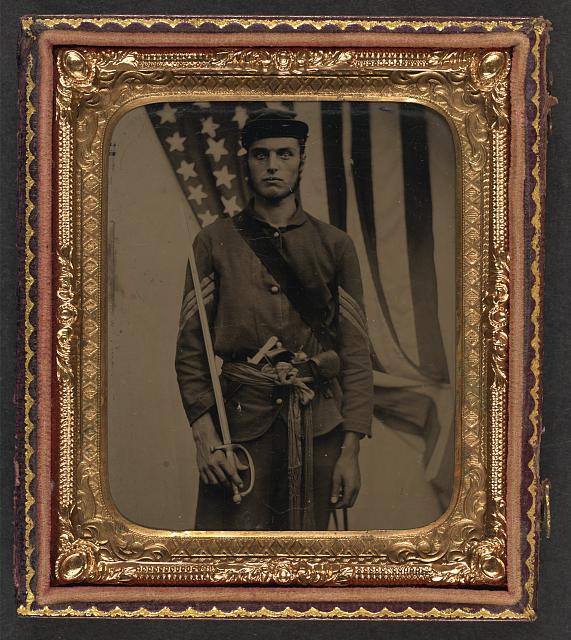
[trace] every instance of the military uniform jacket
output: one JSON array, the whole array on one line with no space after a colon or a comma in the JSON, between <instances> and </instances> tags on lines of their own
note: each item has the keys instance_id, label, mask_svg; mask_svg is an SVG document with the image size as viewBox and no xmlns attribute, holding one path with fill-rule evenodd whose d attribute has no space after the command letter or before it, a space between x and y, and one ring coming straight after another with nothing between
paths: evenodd
<instances>
[{"instance_id":1,"label":"military uniform jacket","mask_svg":"<svg viewBox=\"0 0 571 640\"><path fill-rule=\"evenodd\" d=\"M255 216L259 224L261 233L268 234L305 287L308 296L316 296L327 312L326 320L340 358L340 374L330 385L328 394L318 389L312 403L313 436L323 435L341 423L342 429L370 435L372 418L372 371L368 337L362 301L362 286L359 265L353 242L346 233L313 217L299 207L286 227L278 228L269 225L258 217L251 207L247 207L236 219L238 226L243 216ZM322 351L322 347L269 272L238 232L231 218L223 218L202 229L195 238L194 250L216 355L224 361L242 361L256 353L271 336L277 336L284 346L293 352L302 351L311 357ZM213 409L215 403L192 279L187 269L176 354L176 370L184 408L191 424L204 413ZM222 376L222 384L232 441L240 443L263 435L281 411L287 410L288 387L268 389L246 384L234 389Z\"/></svg>"}]
</instances>

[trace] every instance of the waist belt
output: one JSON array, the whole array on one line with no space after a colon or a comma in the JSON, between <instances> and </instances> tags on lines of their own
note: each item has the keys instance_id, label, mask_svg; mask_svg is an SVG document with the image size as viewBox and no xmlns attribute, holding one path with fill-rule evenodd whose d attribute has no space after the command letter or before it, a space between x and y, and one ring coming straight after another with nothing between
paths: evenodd
<instances>
[{"instance_id":1,"label":"waist belt","mask_svg":"<svg viewBox=\"0 0 571 640\"><path fill-rule=\"evenodd\" d=\"M314 391L309 387L297 368L289 362L279 362L274 365L266 364L261 369L257 366L239 362L230 362L223 365L222 372L229 380L238 384L252 385L268 388L278 386L291 388L288 406L288 474L289 524L291 530L310 530L315 528L313 508L313 431L311 401L315 396Z\"/></svg>"}]
</instances>

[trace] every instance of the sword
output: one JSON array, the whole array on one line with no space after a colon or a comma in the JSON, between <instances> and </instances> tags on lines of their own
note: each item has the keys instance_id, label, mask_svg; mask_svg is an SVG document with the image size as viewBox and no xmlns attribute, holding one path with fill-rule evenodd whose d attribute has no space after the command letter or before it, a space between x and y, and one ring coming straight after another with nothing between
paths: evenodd
<instances>
[{"instance_id":1,"label":"sword","mask_svg":"<svg viewBox=\"0 0 571 640\"><path fill-rule=\"evenodd\" d=\"M223 445L213 450L221 450L225 452L228 461L231 462L231 457L239 450L244 453L250 472L250 483L247 489L241 492L237 486L233 484L233 501L237 504L241 503L242 498L251 492L254 484L255 472L252 459L246 448L239 444L232 444L220 381L217 373L214 349L200 283L192 242L189 245L188 255L191 274L203 337L209 368L216 406L218 413Z\"/></svg>"}]
</instances>

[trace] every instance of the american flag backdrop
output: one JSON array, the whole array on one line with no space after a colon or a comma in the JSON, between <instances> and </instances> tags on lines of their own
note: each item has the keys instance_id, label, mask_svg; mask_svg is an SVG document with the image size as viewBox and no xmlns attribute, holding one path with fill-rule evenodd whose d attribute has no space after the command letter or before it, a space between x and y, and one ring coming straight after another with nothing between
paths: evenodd
<instances>
[{"instance_id":1,"label":"american flag backdrop","mask_svg":"<svg viewBox=\"0 0 571 640\"><path fill-rule=\"evenodd\" d=\"M307 154L298 196L305 211L350 233L360 258L375 378L375 416L386 424L406 424L423 434L426 442L425 464L431 481L439 485L445 502L450 484L440 466L452 436L453 398L450 377L452 362L445 349L438 304L439 286L434 256L433 189L426 109L416 104L359 102L176 102L147 105L147 113L188 202L187 222L192 234L222 216L232 216L241 211L250 197L245 180L245 151L240 144L240 132L250 111L265 106L292 108L309 126Z\"/></svg>"}]
</instances>

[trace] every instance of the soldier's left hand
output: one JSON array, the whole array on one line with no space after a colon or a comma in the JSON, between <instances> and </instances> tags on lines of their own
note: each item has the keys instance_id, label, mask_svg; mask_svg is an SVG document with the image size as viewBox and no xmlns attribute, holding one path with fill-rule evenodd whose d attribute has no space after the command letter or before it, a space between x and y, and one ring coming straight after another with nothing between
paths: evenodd
<instances>
[{"instance_id":1,"label":"soldier's left hand","mask_svg":"<svg viewBox=\"0 0 571 640\"><path fill-rule=\"evenodd\" d=\"M340 455L334 467L332 479L331 504L336 508L348 508L353 506L355 502L359 492L361 484L358 456L359 450L353 447L343 447L341 451Z\"/></svg>"}]
</instances>

